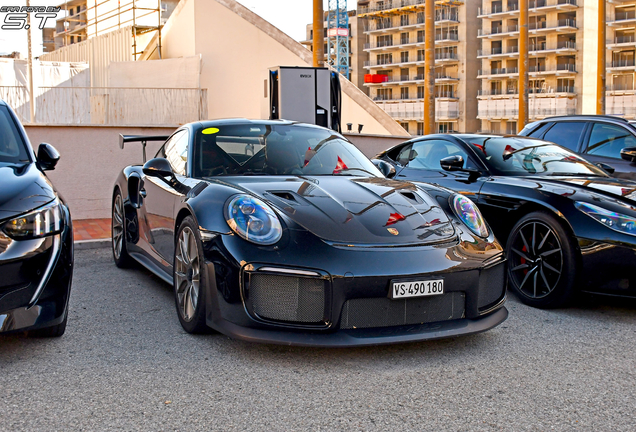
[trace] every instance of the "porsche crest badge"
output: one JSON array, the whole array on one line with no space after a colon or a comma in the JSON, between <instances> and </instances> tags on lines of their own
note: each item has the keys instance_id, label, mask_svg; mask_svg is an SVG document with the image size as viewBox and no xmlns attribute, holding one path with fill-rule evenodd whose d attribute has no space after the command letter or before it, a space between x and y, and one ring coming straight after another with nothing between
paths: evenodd
<instances>
[{"instance_id":1,"label":"porsche crest badge","mask_svg":"<svg viewBox=\"0 0 636 432\"><path fill-rule=\"evenodd\" d=\"M392 234L397 236L399 233L400 232L396 229L394 228L387 228L388 232Z\"/></svg>"}]
</instances>

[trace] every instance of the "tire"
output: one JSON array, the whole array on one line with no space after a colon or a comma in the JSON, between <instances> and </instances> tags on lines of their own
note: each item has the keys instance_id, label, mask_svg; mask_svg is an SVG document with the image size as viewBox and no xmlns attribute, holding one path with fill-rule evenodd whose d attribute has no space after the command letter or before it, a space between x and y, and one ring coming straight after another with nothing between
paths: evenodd
<instances>
[{"instance_id":1,"label":"tire","mask_svg":"<svg viewBox=\"0 0 636 432\"><path fill-rule=\"evenodd\" d=\"M576 251L573 240L556 218L548 213L539 211L530 213L521 218L513 228L508 238L507 247L509 286L524 304L544 309L563 307L573 299L577 268Z\"/></svg>"},{"instance_id":2,"label":"tire","mask_svg":"<svg viewBox=\"0 0 636 432\"><path fill-rule=\"evenodd\" d=\"M49 327L33 330L28 331L27 334L29 337L40 338L44 338L61 337L65 332L66 327L67 323L67 315L63 321L59 324Z\"/></svg>"},{"instance_id":3,"label":"tire","mask_svg":"<svg viewBox=\"0 0 636 432\"><path fill-rule=\"evenodd\" d=\"M202 250L202 245L197 225L191 217L186 217L182 222L177 231L173 264L173 288L175 299L175 304L180 323L185 331L193 334L209 332L206 322L205 300L207 281Z\"/></svg>"},{"instance_id":4,"label":"tire","mask_svg":"<svg viewBox=\"0 0 636 432\"><path fill-rule=\"evenodd\" d=\"M126 232L125 213L122 196L119 190L117 190L113 199L111 221L111 242L114 260L117 267L122 268L127 268L133 266L133 260L127 252L126 241Z\"/></svg>"}]
</instances>

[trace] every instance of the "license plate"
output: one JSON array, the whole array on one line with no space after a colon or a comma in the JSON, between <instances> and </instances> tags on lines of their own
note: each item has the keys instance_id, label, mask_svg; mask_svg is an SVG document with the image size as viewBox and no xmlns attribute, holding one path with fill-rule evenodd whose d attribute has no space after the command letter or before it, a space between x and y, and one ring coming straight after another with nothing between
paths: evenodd
<instances>
[{"instance_id":1,"label":"license plate","mask_svg":"<svg viewBox=\"0 0 636 432\"><path fill-rule=\"evenodd\" d=\"M394 282L391 283L391 289L389 294L389 298L394 299L439 295L444 293L444 282L442 278L437 280L410 281Z\"/></svg>"}]
</instances>

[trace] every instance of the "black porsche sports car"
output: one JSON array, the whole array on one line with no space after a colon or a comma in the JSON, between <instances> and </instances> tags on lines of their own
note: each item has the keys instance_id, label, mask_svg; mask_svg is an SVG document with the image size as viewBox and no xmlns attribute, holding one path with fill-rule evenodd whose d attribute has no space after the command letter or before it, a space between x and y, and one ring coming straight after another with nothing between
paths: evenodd
<instances>
[{"instance_id":1,"label":"black porsche sports car","mask_svg":"<svg viewBox=\"0 0 636 432\"><path fill-rule=\"evenodd\" d=\"M250 341L317 346L344 346L404 342L479 332L493 327L505 320L505 262L503 250L471 201L446 189L386 179L374 164L340 134L320 127L281 121L253 121L238 119L191 123L180 128L169 137L121 137L121 145L131 141L166 140L154 159L141 166L128 166L120 173L113 190L112 246L116 265L123 266L135 260L173 286L177 313L184 330L194 333L212 328L230 336Z\"/></svg>"},{"instance_id":2,"label":"black porsche sports car","mask_svg":"<svg viewBox=\"0 0 636 432\"><path fill-rule=\"evenodd\" d=\"M431 182L450 188L470 198L476 203L498 238L506 241L510 286L526 304L543 308L563 306L570 300L576 290L624 296L636 293L636 182L610 177L605 171L566 149L552 143L530 138L511 136L458 134L454 135L430 135L403 143L375 156L394 165L397 179Z\"/></svg>"},{"instance_id":3,"label":"black porsche sports car","mask_svg":"<svg viewBox=\"0 0 636 432\"><path fill-rule=\"evenodd\" d=\"M28 331L30 336L61 336L66 329L68 302L70 293L73 267L73 238L70 212L62 197L58 195L44 171L54 169L60 154L49 144L40 144L36 158L21 123L9 106L0 99L0 332Z\"/></svg>"}]
</instances>

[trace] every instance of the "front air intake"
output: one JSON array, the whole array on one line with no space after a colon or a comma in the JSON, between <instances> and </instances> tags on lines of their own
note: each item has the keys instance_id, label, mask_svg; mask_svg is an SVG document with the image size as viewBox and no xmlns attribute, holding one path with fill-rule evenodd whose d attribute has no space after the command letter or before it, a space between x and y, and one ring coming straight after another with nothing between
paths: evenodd
<instances>
[{"instance_id":1,"label":"front air intake","mask_svg":"<svg viewBox=\"0 0 636 432\"><path fill-rule=\"evenodd\" d=\"M254 313L264 319L291 323L312 324L325 323L325 281L318 278L309 278L268 274L257 274L251 273L248 278L248 301Z\"/></svg>"}]
</instances>

